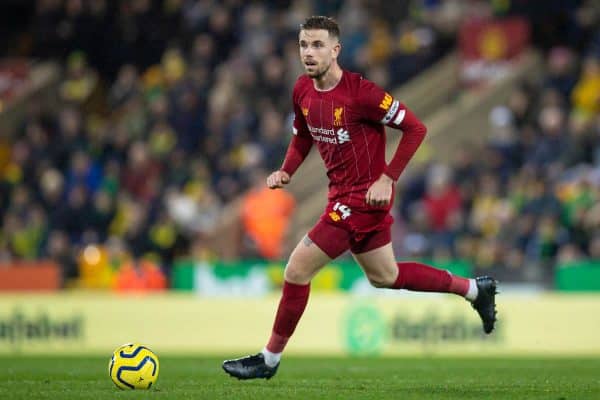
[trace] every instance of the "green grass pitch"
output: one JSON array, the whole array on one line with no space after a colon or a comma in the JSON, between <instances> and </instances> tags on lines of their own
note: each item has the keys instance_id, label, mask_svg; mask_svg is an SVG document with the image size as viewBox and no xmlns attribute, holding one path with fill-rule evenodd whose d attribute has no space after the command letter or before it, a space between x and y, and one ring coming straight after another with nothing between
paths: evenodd
<instances>
[{"instance_id":1,"label":"green grass pitch","mask_svg":"<svg viewBox=\"0 0 600 400\"><path fill-rule=\"evenodd\" d=\"M221 368L221 358L189 358L164 356L160 358L160 375L155 387L148 391L120 391L111 382L107 372L108 358L74 357L0 357L0 399L94 399L275 399L279 400L302 399L535 399L551 400L568 399L600 399L600 359L594 358L513 358L320 358L307 358L287 357L283 359L278 375L269 381L239 381L225 375Z\"/></svg>"}]
</instances>

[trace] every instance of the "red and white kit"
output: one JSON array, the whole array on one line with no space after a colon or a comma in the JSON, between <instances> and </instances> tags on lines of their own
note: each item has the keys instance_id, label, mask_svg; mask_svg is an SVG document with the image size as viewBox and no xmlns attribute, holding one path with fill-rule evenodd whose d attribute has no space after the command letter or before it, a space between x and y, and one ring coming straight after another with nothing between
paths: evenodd
<instances>
[{"instance_id":1,"label":"red and white kit","mask_svg":"<svg viewBox=\"0 0 600 400\"><path fill-rule=\"evenodd\" d=\"M390 229L393 219L389 213L392 203L385 207L376 207L368 205L365 198L368 188L384 173L396 181L425 136L426 128L418 118L399 101L375 84L356 73L343 71L342 78L334 88L326 91L317 90L309 76L303 75L297 81L293 91L294 113L293 135L282 169L292 176L315 143L326 166L329 182L328 204L319 221L309 233L309 237L333 259L349 249L356 253L364 252L387 244L390 240ZM403 136L397 151L388 165L385 159L386 140L385 125L402 130Z\"/></svg>"}]
</instances>

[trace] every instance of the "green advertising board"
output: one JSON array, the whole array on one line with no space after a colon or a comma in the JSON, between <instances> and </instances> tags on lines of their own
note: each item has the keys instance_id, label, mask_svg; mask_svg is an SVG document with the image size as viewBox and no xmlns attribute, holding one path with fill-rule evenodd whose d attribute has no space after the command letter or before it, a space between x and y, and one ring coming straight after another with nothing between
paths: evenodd
<instances>
[{"instance_id":1,"label":"green advertising board","mask_svg":"<svg viewBox=\"0 0 600 400\"><path fill-rule=\"evenodd\" d=\"M562 291L577 292L596 291L600 291L600 261L583 261L581 262L563 264L559 266L556 271L555 278L556 289Z\"/></svg>"}]
</instances>

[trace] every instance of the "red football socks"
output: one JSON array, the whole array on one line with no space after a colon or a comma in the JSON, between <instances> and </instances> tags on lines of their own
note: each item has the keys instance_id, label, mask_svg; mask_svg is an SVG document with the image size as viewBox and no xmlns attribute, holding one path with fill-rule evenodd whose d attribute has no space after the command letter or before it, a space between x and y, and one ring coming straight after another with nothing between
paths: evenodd
<instances>
[{"instance_id":1,"label":"red football socks","mask_svg":"<svg viewBox=\"0 0 600 400\"><path fill-rule=\"evenodd\" d=\"M466 295L469 289L469 279L455 276L447 271L434 268L418 262L397 262L399 273L393 288L398 289L406 289L416 291L454 293L462 296ZM266 348L271 353L281 353L292 335L304 311L308 301L310 289L310 284L302 285L295 284L285 281L271 336Z\"/></svg>"},{"instance_id":2,"label":"red football socks","mask_svg":"<svg viewBox=\"0 0 600 400\"><path fill-rule=\"evenodd\" d=\"M466 295L469 289L469 279L456 276L445 270L440 270L424 264L416 262L399 262L397 264L399 273L393 288L398 289L406 289L415 291L432 292L454 293L462 296Z\"/></svg>"},{"instance_id":3,"label":"red football socks","mask_svg":"<svg viewBox=\"0 0 600 400\"><path fill-rule=\"evenodd\" d=\"M310 284L302 285L295 284L285 281L273 328L271 337L266 347L267 350L273 353L281 353L285 347L289 339L292 335L303 313L308 301L310 288Z\"/></svg>"}]
</instances>

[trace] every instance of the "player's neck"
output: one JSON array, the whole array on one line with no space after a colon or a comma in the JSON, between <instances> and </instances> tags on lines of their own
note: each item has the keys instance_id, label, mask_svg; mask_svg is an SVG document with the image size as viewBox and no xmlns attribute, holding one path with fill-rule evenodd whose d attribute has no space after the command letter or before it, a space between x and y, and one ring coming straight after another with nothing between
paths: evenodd
<instances>
[{"instance_id":1,"label":"player's neck","mask_svg":"<svg viewBox=\"0 0 600 400\"><path fill-rule=\"evenodd\" d=\"M313 78L314 88L319 91L327 91L332 89L338 84L342 77L343 71L337 63L333 63L328 70L322 77L318 78Z\"/></svg>"}]
</instances>

